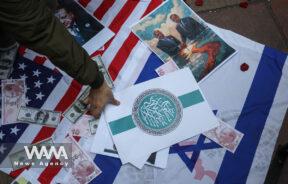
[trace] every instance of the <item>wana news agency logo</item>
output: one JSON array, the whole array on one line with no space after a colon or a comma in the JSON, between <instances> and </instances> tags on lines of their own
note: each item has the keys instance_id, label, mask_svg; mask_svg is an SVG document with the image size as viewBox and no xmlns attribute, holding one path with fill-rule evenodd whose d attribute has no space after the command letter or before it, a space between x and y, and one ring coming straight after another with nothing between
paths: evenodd
<instances>
[{"instance_id":1,"label":"wana news agency logo","mask_svg":"<svg viewBox=\"0 0 288 184\"><path fill-rule=\"evenodd\" d=\"M20 152L13 153L9 156L12 164L13 169L21 169L19 168L30 166L36 168L46 167L50 165L51 166L63 166L67 168L71 167L73 166L72 157L71 152L72 154L72 145L68 143L54 144L49 143L49 144L45 143L47 144L39 145L21 145L25 148L19 151Z\"/></svg>"}]
</instances>

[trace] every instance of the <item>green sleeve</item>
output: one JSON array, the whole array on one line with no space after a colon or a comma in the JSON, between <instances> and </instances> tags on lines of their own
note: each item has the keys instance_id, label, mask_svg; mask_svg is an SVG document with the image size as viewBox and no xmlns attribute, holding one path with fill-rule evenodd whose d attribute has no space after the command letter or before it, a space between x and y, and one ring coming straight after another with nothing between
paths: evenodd
<instances>
[{"instance_id":1,"label":"green sleeve","mask_svg":"<svg viewBox=\"0 0 288 184\"><path fill-rule=\"evenodd\" d=\"M94 88L97 88L102 85L104 79L102 73L99 72L97 64L90 59L86 51L79 45L62 24L53 14L43 1L37 0L0 0L0 25L3 30L12 34L17 42L41 54L45 55L58 67L64 71L80 83L84 85L90 85Z\"/></svg>"}]
</instances>

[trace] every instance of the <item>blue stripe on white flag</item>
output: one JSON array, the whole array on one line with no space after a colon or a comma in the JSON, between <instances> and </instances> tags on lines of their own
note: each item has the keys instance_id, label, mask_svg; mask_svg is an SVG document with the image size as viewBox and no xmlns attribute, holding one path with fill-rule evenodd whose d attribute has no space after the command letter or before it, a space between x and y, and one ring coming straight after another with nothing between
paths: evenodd
<instances>
[{"instance_id":1,"label":"blue stripe on white flag","mask_svg":"<svg viewBox=\"0 0 288 184\"><path fill-rule=\"evenodd\" d=\"M113 183L122 165L120 159L102 155L98 154L95 158L94 161L98 167L102 170L102 173L100 175L90 182L92 184L106 184Z\"/></svg>"},{"instance_id":2,"label":"blue stripe on white flag","mask_svg":"<svg viewBox=\"0 0 288 184\"><path fill-rule=\"evenodd\" d=\"M287 55L271 48L265 47L250 89L242 110L235 127L238 130L244 133L244 136L235 153L226 152L215 183L220 184L233 183L237 183L241 184L246 182L253 160L257 147L274 99L282 74L282 69L286 59Z\"/></svg>"},{"instance_id":3,"label":"blue stripe on white flag","mask_svg":"<svg viewBox=\"0 0 288 184\"><path fill-rule=\"evenodd\" d=\"M154 70L163 64L163 61L158 58L156 54L152 53L148 58L148 59L144 67L135 83L136 84L152 79L158 77L158 74Z\"/></svg>"}]
</instances>

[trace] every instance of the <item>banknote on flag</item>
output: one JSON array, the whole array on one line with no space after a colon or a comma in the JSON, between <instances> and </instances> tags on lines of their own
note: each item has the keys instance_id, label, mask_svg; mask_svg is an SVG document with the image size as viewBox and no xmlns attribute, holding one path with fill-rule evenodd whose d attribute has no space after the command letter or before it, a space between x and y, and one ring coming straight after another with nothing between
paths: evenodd
<instances>
[{"instance_id":1,"label":"banknote on flag","mask_svg":"<svg viewBox=\"0 0 288 184\"><path fill-rule=\"evenodd\" d=\"M8 124L11 123L16 123L17 121L17 117L19 110L21 106L25 105L25 101L26 95L25 97L26 91L25 80L21 79L13 79L11 80L3 80L1 81L2 93L2 125Z\"/></svg>"},{"instance_id":2,"label":"banknote on flag","mask_svg":"<svg viewBox=\"0 0 288 184\"><path fill-rule=\"evenodd\" d=\"M131 163L140 163L140 157L144 158L154 152L196 135L202 133L218 126L219 124L216 118L202 94L196 81L189 69L185 68L166 75L131 87L115 93L115 97L123 101L118 107L109 105L105 108L105 118L114 142L118 151L120 159ZM127 140L132 140L128 145Z\"/></svg>"},{"instance_id":3,"label":"banknote on flag","mask_svg":"<svg viewBox=\"0 0 288 184\"><path fill-rule=\"evenodd\" d=\"M53 110L38 109L29 107L25 107L21 106L18 113L17 118L17 122L33 123L36 124L44 126L57 127L60 122L61 118L61 114L60 112L52 111Z\"/></svg>"},{"instance_id":4,"label":"banknote on flag","mask_svg":"<svg viewBox=\"0 0 288 184\"><path fill-rule=\"evenodd\" d=\"M73 123L75 124L83 114L84 114L88 111L88 107L87 106L84 102L88 96L91 88L86 86L85 90L82 92L78 99L74 101L72 105L64 112L63 116L64 116L68 119Z\"/></svg>"},{"instance_id":5,"label":"banknote on flag","mask_svg":"<svg viewBox=\"0 0 288 184\"><path fill-rule=\"evenodd\" d=\"M97 120L92 116L88 115L84 115L74 124L73 124L70 130L70 135L74 136L83 137L89 137L93 136L96 132L98 126L99 120Z\"/></svg>"},{"instance_id":6,"label":"banknote on flag","mask_svg":"<svg viewBox=\"0 0 288 184\"><path fill-rule=\"evenodd\" d=\"M112 88L114 88L113 80L112 80L110 75L106 68L105 67L104 63L101 56L99 55L97 55L97 56L90 58L96 62L99 68L99 71L102 72L102 73L104 77L104 79L109 87Z\"/></svg>"},{"instance_id":7,"label":"banknote on flag","mask_svg":"<svg viewBox=\"0 0 288 184\"><path fill-rule=\"evenodd\" d=\"M79 144L75 141L73 137L69 135L70 136L67 136L63 142L63 143L67 143L72 144L72 154L71 152L72 157L73 167L68 169L68 173L65 178L64 181L65 183L80 184L84 184L88 183L96 177L101 174L101 170L98 167L88 155L81 148Z\"/></svg>"},{"instance_id":8,"label":"banknote on flag","mask_svg":"<svg viewBox=\"0 0 288 184\"><path fill-rule=\"evenodd\" d=\"M206 137L220 145L229 151L233 153L235 152L237 148L240 143L242 138L243 138L244 134L237 130L235 128L221 120L219 120L219 126L215 128L203 133Z\"/></svg>"}]
</instances>

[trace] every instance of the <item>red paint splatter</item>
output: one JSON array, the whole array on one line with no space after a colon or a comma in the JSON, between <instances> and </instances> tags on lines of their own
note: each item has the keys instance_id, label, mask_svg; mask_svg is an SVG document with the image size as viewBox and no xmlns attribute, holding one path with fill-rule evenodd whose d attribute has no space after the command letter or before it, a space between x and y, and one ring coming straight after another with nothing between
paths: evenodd
<instances>
[{"instance_id":1,"label":"red paint splatter","mask_svg":"<svg viewBox=\"0 0 288 184\"><path fill-rule=\"evenodd\" d=\"M239 6L242 8L246 9L248 6L248 2L246 1L244 2L239 3Z\"/></svg>"},{"instance_id":2,"label":"red paint splatter","mask_svg":"<svg viewBox=\"0 0 288 184\"><path fill-rule=\"evenodd\" d=\"M242 63L240 67L241 71L243 71L244 72L248 70L249 69L249 65L247 63L243 63L243 65Z\"/></svg>"},{"instance_id":3,"label":"red paint splatter","mask_svg":"<svg viewBox=\"0 0 288 184\"><path fill-rule=\"evenodd\" d=\"M195 0L195 5L198 6L202 6L204 2L202 1L204 0Z\"/></svg>"}]
</instances>

